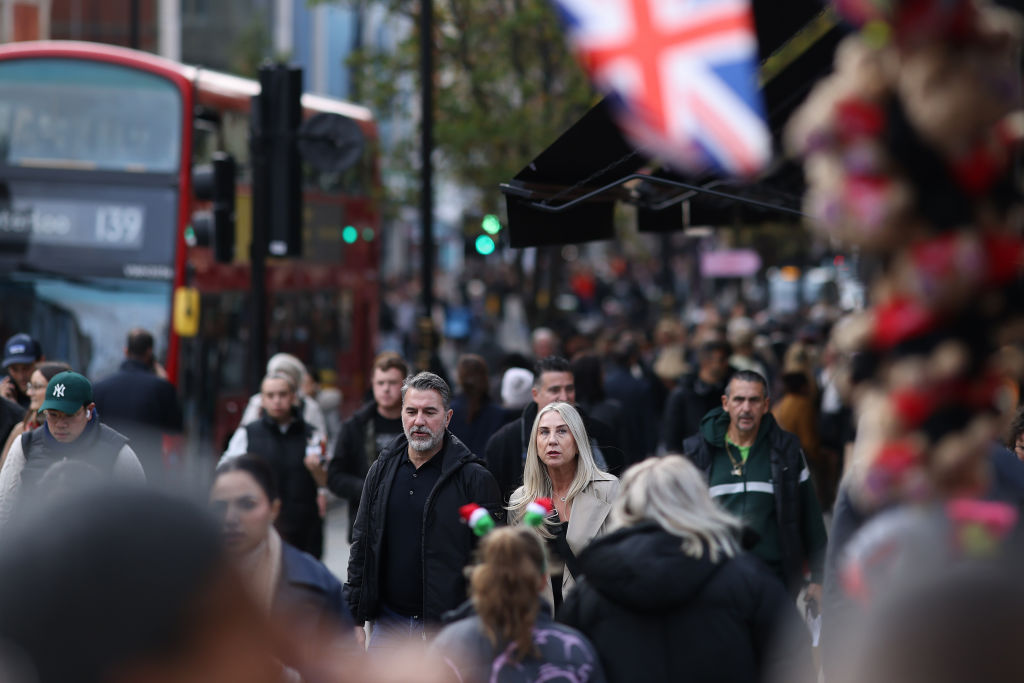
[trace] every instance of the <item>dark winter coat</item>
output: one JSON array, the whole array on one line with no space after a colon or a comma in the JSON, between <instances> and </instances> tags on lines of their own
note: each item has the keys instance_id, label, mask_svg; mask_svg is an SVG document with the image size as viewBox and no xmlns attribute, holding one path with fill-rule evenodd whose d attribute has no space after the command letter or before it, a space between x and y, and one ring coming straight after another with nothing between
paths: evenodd
<instances>
[{"instance_id":1,"label":"dark winter coat","mask_svg":"<svg viewBox=\"0 0 1024 683\"><path fill-rule=\"evenodd\" d=\"M175 388L170 382L156 375L153 370L140 361L128 359L122 363L118 372L96 383L93 388L94 400L104 423L128 437L149 474L153 474L153 468L159 464L163 450L163 434L180 434L182 430L182 414Z\"/></svg>"},{"instance_id":2,"label":"dark winter coat","mask_svg":"<svg viewBox=\"0 0 1024 683\"><path fill-rule=\"evenodd\" d=\"M321 627L345 627L353 625L353 620L346 601L344 600L342 584L325 566L310 555L283 541L282 546L282 569L277 591L274 597L274 609L290 616L299 616L295 623L309 629L311 634L316 634Z\"/></svg>"},{"instance_id":3,"label":"dark winter coat","mask_svg":"<svg viewBox=\"0 0 1024 683\"><path fill-rule=\"evenodd\" d=\"M655 408L655 384L646 373L640 378L633 376L628 369L614 363L609 365L606 371L604 381L605 394L620 403L624 434L619 440L626 455L627 465L639 462L655 452L658 438L657 426L660 421L660 417ZM597 420L609 421L595 411L592 415Z\"/></svg>"},{"instance_id":4,"label":"dark winter coat","mask_svg":"<svg viewBox=\"0 0 1024 683\"><path fill-rule=\"evenodd\" d=\"M511 494L523 483L523 474L530 434L538 412L538 405L532 401L524 407L521 417L505 425L490 438L485 449L485 458L487 466L498 482L503 499L507 503ZM612 474L621 473L625 463L625 456L617 439L608 426L601 422L591 419L582 409L578 408L592 444L598 447L607 464L608 472Z\"/></svg>"},{"instance_id":5,"label":"dark winter coat","mask_svg":"<svg viewBox=\"0 0 1024 683\"><path fill-rule=\"evenodd\" d=\"M449 430L459 438L469 449L474 454L482 457L485 451L486 445L491 436L507 423L505 410L500 405L489 400L483 404L472 422L468 422L468 400L462 395L454 398L452 404L453 415L449 425Z\"/></svg>"},{"instance_id":6,"label":"dark winter coat","mask_svg":"<svg viewBox=\"0 0 1024 683\"><path fill-rule=\"evenodd\" d=\"M725 388L724 384L715 385L709 384L700 379L695 372L682 376L679 385L671 393L668 398L662 422L662 444L667 453L681 453L685 439L699 430L701 420L711 410L722 405L721 400Z\"/></svg>"},{"instance_id":7,"label":"dark winter coat","mask_svg":"<svg viewBox=\"0 0 1024 683\"><path fill-rule=\"evenodd\" d=\"M334 494L349 501L350 536L353 523L357 512L365 478L371 464L377 458L376 445L376 436L374 432L374 417L377 407L376 402L371 400L363 405L343 423L340 435L336 443L334 453L328 465L327 486Z\"/></svg>"},{"instance_id":8,"label":"dark winter coat","mask_svg":"<svg viewBox=\"0 0 1024 683\"><path fill-rule=\"evenodd\" d=\"M463 505L474 502L488 509L499 519L503 516L498 486L482 461L471 453L461 441L446 431L443 446L444 451L441 475L425 504L421 541L423 576L417 578L422 582L424 603L421 614L427 622L437 622L443 613L456 607L466 599L466 583L463 570L470 560L476 541L473 531L461 521L458 510ZM382 555L389 494L399 465L408 458L406 437L401 436L369 466L355 523L348 567L348 581L345 587L348 602L357 624L377 618L381 604Z\"/></svg>"},{"instance_id":9,"label":"dark winter coat","mask_svg":"<svg viewBox=\"0 0 1024 683\"><path fill-rule=\"evenodd\" d=\"M578 557L586 576L567 597L558 620L579 630L594 643L609 681L758 681L781 675L774 680L805 681L811 665L808 634L783 586L757 558L744 554L712 563L706 555L699 560L683 553L680 539L652 523L645 523L598 538Z\"/></svg>"}]
</instances>

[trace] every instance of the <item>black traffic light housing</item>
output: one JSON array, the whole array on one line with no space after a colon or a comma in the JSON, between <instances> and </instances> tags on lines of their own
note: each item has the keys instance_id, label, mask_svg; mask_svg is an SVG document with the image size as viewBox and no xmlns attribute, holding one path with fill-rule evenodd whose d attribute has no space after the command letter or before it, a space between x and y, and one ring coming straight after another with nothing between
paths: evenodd
<instances>
[{"instance_id":1,"label":"black traffic light housing","mask_svg":"<svg viewBox=\"0 0 1024 683\"><path fill-rule=\"evenodd\" d=\"M266 162L266 185L258 189L266 194L267 250L271 256L300 256L302 249L302 169L298 146L298 134L302 119L301 95L302 91L302 69L281 64L263 65L258 73L262 92L255 99L253 124L255 143L261 146Z\"/></svg>"},{"instance_id":2,"label":"black traffic light housing","mask_svg":"<svg viewBox=\"0 0 1024 683\"><path fill-rule=\"evenodd\" d=\"M234 157L224 152L214 152L210 163L196 166L192 168L192 184L196 200L212 202L212 209L193 212L191 223L191 235L186 234L186 240L190 246L212 247L216 262L227 263L233 261L235 242L235 185L236 167Z\"/></svg>"}]
</instances>

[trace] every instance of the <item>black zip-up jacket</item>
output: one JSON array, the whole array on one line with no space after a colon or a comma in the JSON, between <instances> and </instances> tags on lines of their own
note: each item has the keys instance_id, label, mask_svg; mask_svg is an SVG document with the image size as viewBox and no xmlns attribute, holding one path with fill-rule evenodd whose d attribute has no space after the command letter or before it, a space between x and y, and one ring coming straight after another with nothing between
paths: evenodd
<instances>
[{"instance_id":1,"label":"black zip-up jacket","mask_svg":"<svg viewBox=\"0 0 1024 683\"><path fill-rule=\"evenodd\" d=\"M495 479L480 460L456 437L446 430L443 443L444 455L441 475L425 504L421 537L423 601L422 615L427 622L439 622L443 613L460 605L466 598L466 582L462 569L470 562L476 540L472 530L462 522L458 511L461 506L471 502L484 506L499 520L503 518L501 496ZM377 618L380 606L381 563L388 499L398 467L407 457L408 441L402 435L386 449L368 469L353 532L345 593L357 624Z\"/></svg>"},{"instance_id":2,"label":"black zip-up jacket","mask_svg":"<svg viewBox=\"0 0 1024 683\"><path fill-rule=\"evenodd\" d=\"M352 529L358 508L365 478L371 463L377 458L376 445L376 435L374 429L374 416L377 411L377 402L372 400L363 405L344 422L331 459L328 466L327 477L327 486L330 491L349 502L349 537L352 538Z\"/></svg>"}]
</instances>

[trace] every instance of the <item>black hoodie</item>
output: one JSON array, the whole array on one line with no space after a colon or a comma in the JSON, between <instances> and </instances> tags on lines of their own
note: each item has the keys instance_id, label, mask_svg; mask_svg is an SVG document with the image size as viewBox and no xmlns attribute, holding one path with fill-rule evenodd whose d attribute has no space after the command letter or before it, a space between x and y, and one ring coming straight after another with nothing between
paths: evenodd
<instances>
[{"instance_id":1,"label":"black hoodie","mask_svg":"<svg viewBox=\"0 0 1024 683\"><path fill-rule=\"evenodd\" d=\"M742 554L713 563L706 556L696 559L683 553L681 540L655 524L647 523L619 530L597 540L579 556L586 577L567 598L559 614L559 620L580 630L594 643L609 681L716 681L809 680L811 668L809 638L784 587L758 559Z\"/></svg>"}]
</instances>

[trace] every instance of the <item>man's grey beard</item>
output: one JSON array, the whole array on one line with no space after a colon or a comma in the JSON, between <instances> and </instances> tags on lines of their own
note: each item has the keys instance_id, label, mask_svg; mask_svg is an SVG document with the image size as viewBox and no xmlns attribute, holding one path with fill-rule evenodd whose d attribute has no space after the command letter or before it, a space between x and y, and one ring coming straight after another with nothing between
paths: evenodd
<instances>
[{"instance_id":1,"label":"man's grey beard","mask_svg":"<svg viewBox=\"0 0 1024 683\"><path fill-rule=\"evenodd\" d=\"M431 436L423 438L412 437L411 433L407 434L408 441L413 450L419 452L427 452L432 450L440 445L443 439L444 431L442 430L435 434L431 432Z\"/></svg>"}]
</instances>

